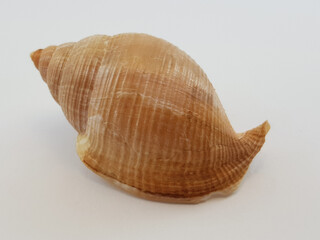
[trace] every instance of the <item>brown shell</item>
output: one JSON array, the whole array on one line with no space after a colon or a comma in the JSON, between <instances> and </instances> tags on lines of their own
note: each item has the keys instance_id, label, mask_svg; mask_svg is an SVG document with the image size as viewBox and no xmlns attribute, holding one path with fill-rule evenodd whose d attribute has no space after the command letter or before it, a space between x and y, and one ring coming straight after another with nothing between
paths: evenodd
<instances>
[{"instance_id":1,"label":"brown shell","mask_svg":"<svg viewBox=\"0 0 320 240\"><path fill-rule=\"evenodd\" d=\"M265 141L265 137L270 127L267 122L242 134L235 133L227 117L214 89L203 70L185 53L166 41L144 34L122 34L113 36L98 35L89 37L75 43L69 43L38 50L32 53L31 57L54 98L60 105L67 119L78 132L77 151L81 159L91 170L125 190L148 199L167 202L196 203L205 200L215 193L230 193L235 189L247 170L253 158L259 151Z\"/></svg>"}]
</instances>

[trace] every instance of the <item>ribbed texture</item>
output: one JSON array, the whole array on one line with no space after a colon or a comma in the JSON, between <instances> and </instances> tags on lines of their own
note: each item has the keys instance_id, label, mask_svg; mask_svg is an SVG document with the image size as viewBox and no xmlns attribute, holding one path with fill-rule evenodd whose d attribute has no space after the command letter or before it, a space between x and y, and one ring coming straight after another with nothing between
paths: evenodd
<instances>
[{"instance_id":1,"label":"ribbed texture","mask_svg":"<svg viewBox=\"0 0 320 240\"><path fill-rule=\"evenodd\" d=\"M77 144L77 150L81 159L89 168L127 191L153 200L177 202L197 202L202 201L215 192L228 192L236 188L248 168L251 161L263 145L269 126L267 122L260 126L243 134L236 134L230 124L213 87L200 67L185 53L166 41L144 34L122 34L111 37L100 35L89 37L78 42L49 47L31 55L43 78L47 83L54 98L60 105L68 120L79 133Z\"/></svg>"}]
</instances>

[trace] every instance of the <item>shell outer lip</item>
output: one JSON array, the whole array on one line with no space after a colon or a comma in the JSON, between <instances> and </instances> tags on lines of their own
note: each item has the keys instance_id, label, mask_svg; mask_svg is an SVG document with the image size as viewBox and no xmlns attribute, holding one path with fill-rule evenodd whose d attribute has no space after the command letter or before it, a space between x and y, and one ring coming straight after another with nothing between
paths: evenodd
<instances>
[{"instance_id":1,"label":"shell outer lip","mask_svg":"<svg viewBox=\"0 0 320 240\"><path fill-rule=\"evenodd\" d=\"M85 153L89 149L90 145L88 137L84 134L79 134L77 138L76 149L79 156L81 160L85 165L85 166L108 182L119 188L125 192L147 200L159 202L171 203L184 204L195 204L203 202L213 197L226 197L230 195L236 191L242 179L241 179L236 183L221 191L212 192L201 196L193 197L185 197L187 198L179 197L175 197L157 194L146 192L134 187L121 182L114 178L103 174L93 167L88 164L85 159L86 158Z\"/></svg>"}]
</instances>

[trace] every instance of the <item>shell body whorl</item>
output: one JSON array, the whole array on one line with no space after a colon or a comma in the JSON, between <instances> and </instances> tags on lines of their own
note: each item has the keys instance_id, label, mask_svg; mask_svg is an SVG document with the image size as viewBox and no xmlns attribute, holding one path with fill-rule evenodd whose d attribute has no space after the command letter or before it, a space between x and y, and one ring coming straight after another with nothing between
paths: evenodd
<instances>
[{"instance_id":1,"label":"shell body whorl","mask_svg":"<svg viewBox=\"0 0 320 240\"><path fill-rule=\"evenodd\" d=\"M154 200L191 203L199 202L218 192L229 192L235 189L247 170L251 161L263 145L269 126L267 122L243 134L235 133L209 80L201 68L185 53L166 41L144 34L122 34L114 36L98 35L86 38L78 42L53 46L34 52L31 56L42 77L46 82L54 99L59 103L67 119L79 133L77 141L77 151L82 161L93 171L129 192Z\"/></svg>"}]
</instances>

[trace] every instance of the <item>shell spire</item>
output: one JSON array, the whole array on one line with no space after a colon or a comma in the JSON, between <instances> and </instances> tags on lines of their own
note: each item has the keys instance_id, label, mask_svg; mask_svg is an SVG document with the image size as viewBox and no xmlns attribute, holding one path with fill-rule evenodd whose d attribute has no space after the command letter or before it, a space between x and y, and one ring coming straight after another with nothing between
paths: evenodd
<instances>
[{"instance_id":1,"label":"shell spire","mask_svg":"<svg viewBox=\"0 0 320 240\"><path fill-rule=\"evenodd\" d=\"M233 129L214 89L203 70L185 53L173 45L161 39L144 34L121 34L116 36L95 35L74 43L68 43L37 50L30 55L34 64L47 84L53 97L61 107L67 119L78 132L77 151L80 158L88 168L126 191L151 200L184 203L197 203L205 200L217 193L230 193L236 189L254 157L260 150L265 141L265 137L271 126L267 121L255 128L244 133L237 134Z\"/></svg>"},{"instance_id":2,"label":"shell spire","mask_svg":"<svg viewBox=\"0 0 320 240\"><path fill-rule=\"evenodd\" d=\"M39 62L42 51L42 49L39 49L35 51L30 54L30 56L36 68L39 70Z\"/></svg>"}]
</instances>

